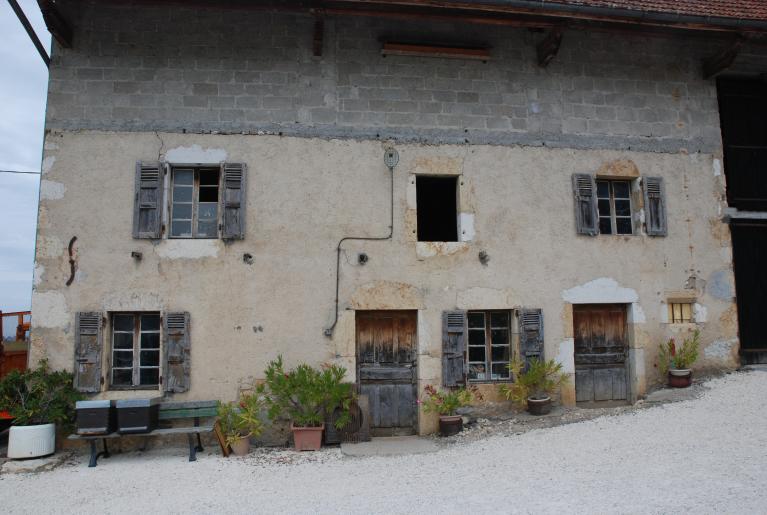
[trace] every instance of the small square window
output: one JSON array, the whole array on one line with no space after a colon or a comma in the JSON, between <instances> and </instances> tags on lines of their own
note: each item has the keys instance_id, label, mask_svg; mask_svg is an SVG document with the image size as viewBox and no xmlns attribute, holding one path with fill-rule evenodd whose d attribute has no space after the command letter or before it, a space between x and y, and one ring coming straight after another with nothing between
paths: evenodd
<instances>
[{"instance_id":1,"label":"small square window","mask_svg":"<svg viewBox=\"0 0 767 515\"><path fill-rule=\"evenodd\" d=\"M631 195L630 181L606 180L597 180L597 204L599 216L599 226L600 234L609 234L628 235L633 234Z\"/></svg>"},{"instance_id":2,"label":"small square window","mask_svg":"<svg viewBox=\"0 0 767 515\"><path fill-rule=\"evenodd\" d=\"M691 323L694 321L693 314L693 302L668 302L669 316L669 323Z\"/></svg>"},{"instance_id":3,"label":"small square window","mask_svg":"<svg viewBox=\"0 0 767 515\"><path fill-rule=\"evenodd\" d=\"M174 168L172 172L170 237L175 238L218 238L219 206L220 174L219 170L214 168Z\"/></svg>"},{"instance_id":4,"label":"small square window","mask_svg":"<svg viewBox=\"0 0 767 515\"><path fill-rule=\"evenodd\" d=\"M458 229L457 206L458 202L457 177L416 176L417 208L417 241L429 242L433 241L446 242L458 242Z\"/></svg>"}]
</instances>

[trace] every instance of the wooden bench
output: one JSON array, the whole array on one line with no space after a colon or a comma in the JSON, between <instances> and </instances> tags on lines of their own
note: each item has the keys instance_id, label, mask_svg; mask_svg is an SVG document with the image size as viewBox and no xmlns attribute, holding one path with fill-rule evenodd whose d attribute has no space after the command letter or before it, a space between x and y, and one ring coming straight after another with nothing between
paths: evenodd
<instances>
[{"instance_id":1,"label":"wooden bench","mask_svg":"<svg viewBox=\"0 0 767 515\"><path fill-rule=\"evenodd\" d=\"M99 457L109 458L110 454L107 445L107 439L119 438L124 436L137 437L143 437L180 434L186 434L188 438L189 450L189 461L196 461L196 453L203 450L200 434L212 432L215 424L200 425L200 419L216 417L217 413L217 401L190 401L188 402L169 402L161 403L159 409L159 420L166 423L173 420L193 419L193 426L159 428L149 432L121 434L117 432L103 435L81 435L73 434L68 437L69 440L81 440L88 441L90 445L90 456L89 467L95 467ZM98 439L103 441L103 451L98 451L96 443ZM193 441L195 434L197 442Z\"/></svg>"}]
</instances>

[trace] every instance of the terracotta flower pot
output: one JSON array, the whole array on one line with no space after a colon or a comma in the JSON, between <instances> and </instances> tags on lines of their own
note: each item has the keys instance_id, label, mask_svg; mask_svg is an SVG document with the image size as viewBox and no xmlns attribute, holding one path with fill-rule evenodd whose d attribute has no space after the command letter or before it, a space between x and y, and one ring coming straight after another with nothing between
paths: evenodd
<instances>
[{"instance_id":1,"label":"terracotta flower pot","mask_svg":"<svg viewBox=\"0 0 767 515\"><path fill-rule=\"evenodd\" d=\"M668 375L668 383L670 387L681 388L685 388L691 386L692 380L692 373L691 369L670 369Z\"/></svg>"},{"instance_id":2,"label":"terracotta flower pot","mask_svg":"<svg viewBox=\"0 0 767 515\"><path fill-rule=\"evenodd\" d=\"M463 428L463 418L458 415L439 415L439 425L440 435L444 437L451 436L459 433Z\"/></svg>"},{"instance_id":3,"label":"terracotta flower pot","mask_svg":"<svg viewBox=\"0 0 767 515\"><path fill-rule=\"evenodd\" d=\"M324 428L324 424L318 427L296 427L291 422L291 430L293 434L295 450L299 451L308 450L314 451L321 449L322 440L322 436Z\"/></svg>"},{"instance_id":4,"label":"terracotta flower pot","mask_svg":"<svg viewBox=\"0 0 767 515\"><path fill-rule=\"evenodd\" d=\"M541 399L527 398L527 410L530 414L535 415L545 415L550 413L552 407L551 402L551 398L547 396L547 397Z\"/></svg>"},{"instance_id":5,"label":"terracotta flower pot","mask_svg":"<svg viewBox=\"0 0 767 515\"><path fill-rule=\"evenodd\" d=\"M234 441L230 445L233 454L237 456L242 456L247 455L250 451L250 440L249 436L243 436Z\"/></svg>"}]
</instances>

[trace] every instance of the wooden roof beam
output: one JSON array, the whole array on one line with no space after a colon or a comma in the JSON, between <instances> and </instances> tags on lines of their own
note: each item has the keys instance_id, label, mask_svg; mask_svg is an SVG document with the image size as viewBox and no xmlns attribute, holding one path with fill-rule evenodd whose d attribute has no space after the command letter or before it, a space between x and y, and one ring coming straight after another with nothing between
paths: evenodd
<instances>
[{"instance_id":1,"label":"wooden roof beam","mask_svg":"<svg viewBox=\"0 0 767 515\"><path fill-rule=\"evenodd\" d=\"M72 35L73 33L71 28L59 11L55 0L38 0L38 4L47 28L55 40L64 48L72 48Z\"/></svg>"}]
</instances>

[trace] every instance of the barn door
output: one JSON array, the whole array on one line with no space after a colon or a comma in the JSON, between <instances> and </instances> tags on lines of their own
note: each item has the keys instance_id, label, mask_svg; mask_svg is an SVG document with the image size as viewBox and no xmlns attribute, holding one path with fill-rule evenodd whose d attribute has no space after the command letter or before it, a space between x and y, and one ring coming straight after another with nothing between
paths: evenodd
<instances>
[{"instance_id":1,"label":"barn door","mask_svg":"<svg viewBox=\"0 0 767 515\"><path fill-rule=\"evenodd\" d=\"M360 393L369 397L372 434L379 436L412 434L416 432L417 416L416 401L417 397L416 384L416 333L417 311L357 311L356 318L357 357Z\"/></svg>"},{"instance_id":2,"label":"barn door","mask_svg":"<svg viewBox=\"0 0 767 515\"><path fill-rule=\"evenodd\" d=\"M763 265L767 259L767 221L749 220L733 220L730 228L732 236L735 283L736 288L741 358L744 364L767 363L767 345L764 338L764 321L767 317L767 303L764 299L764 293L767 289L767 268Z\"/></svg>"},{"instance_id":3,"label":"barn door","mask_svg":"<svg viewBox=\"0 0 767 515\"><path fill-rule=\"evenodd\" d=\"M575 345L575 372L576 402L627 401L627 349L626 324L626 305L605 305L574 305L573 310Z\"/></svg>"}]
</instances>

